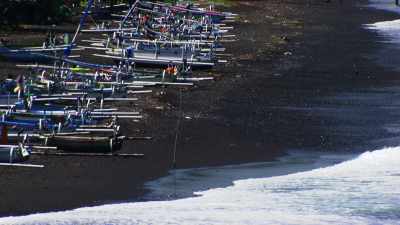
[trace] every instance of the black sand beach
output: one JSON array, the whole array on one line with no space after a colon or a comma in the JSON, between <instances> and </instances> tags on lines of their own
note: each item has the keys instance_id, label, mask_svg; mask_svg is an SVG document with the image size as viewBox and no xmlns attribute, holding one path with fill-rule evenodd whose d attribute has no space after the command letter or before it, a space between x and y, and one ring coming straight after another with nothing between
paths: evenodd
<instances>
[{"instance_id":1,"label":"black sand beach","mask_svg":"<svg viewBox=\"0 0 400 225\"><path fill-rule=\"evenodd\" d=\"M342 92L359 90L370 87L384 86L396 81L395 73L378 64L373 56L383 45L376 34L362 28L363 24L395 19L396 15L381 11L365 8L367 1L332 1L328 3L322 0L267 0L263 1L237 1L225 10L240 14L240 19L233 24L239 41L226 45L230 54L228 65L219 67L210 72L220 78L210 84L202 84L193 89L182 91L182 109L183 113L177 150L176 168L191 168L273 160L284 154L286 149L299 149L312 148L336 151L372 146L364 141L383 133L378 129L367 132L357 129L365 124L364 117L357 117L352 123L351 132L344 132L343 127L337 127L338 118L326 116L315 110L296 110L300 108L317 108L322 106L343 107L322 99ZM121 152L145 153L144 159L120 158L67 157L33 156L30 162L46 165L43 169L12 168L0 167L0 216L28 214L38 212L54 211L121 201L139 201L146 191L142 183L166 175L172 167L172 152L177 119L180 114L178 101L179 90L167 89L167 94L160 99L156 93L140 101L136 107L145 111L145 119L139 122L129 121L123 123L125 132L131 136L153 136L152 141L130 141L125 144ZM0 72L5 76L12 66L8 63L0 62Z\"/></svg>"}]
</instances>

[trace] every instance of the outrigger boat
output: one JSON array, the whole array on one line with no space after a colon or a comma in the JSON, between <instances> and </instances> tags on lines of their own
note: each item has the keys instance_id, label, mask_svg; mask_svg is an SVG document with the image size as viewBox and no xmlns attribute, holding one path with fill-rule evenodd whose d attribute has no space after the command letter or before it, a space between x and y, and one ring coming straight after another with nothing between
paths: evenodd
<instances>
[{"instance_id":1,"label":"outrigger boat","mask_svg":"<svg viewBox=\"0 0 400 225\"><path fill-rule=\"evenodd\" d=\"M131 53L125 54L126 51L123 51L123 53L107 52L109 54L92 54L95 56L112 59L113 60L133 62L137 64L144 65L158 66L165 67L171 64L179 65L183 64L185 59L187 64L194 68L211 68L216 64L211 60L211 56L191 55L187 58L185 58L186 54L180 55L160 55L156 48L153 52L147 52Z\"/></svg>"},{"instance_id":2,"label":"outrigger boat","mask_svg":"<svg viewBox=\"0 0 400 225\"><path fill-rule=\"evenodd\" d=\"M49 119L22 119L9 119L5 120L4 117L0 124L3 128L3 134L6 135L7 142L12 143L17 143L22 141L28 137L30 138L30 142L40 146L53 146L65 151L88 152L109 152L119 150L125 137L120 134L119 126L114 123L108 124L85 123L83 124L74 122L73 120L69 120L63 123L60 122L55 124ZM5 127L7 131L7 127L13 127L8 131L4 132Z\"/></svg>"},{"instance_id":3,"label":"outrigger boat","mask_svg":"<svg viewBox=\"0 0 400 225\"><path fill-rule=\"evenodd\" d=\"M121 21L117 32L114 32L112 37L109 36L107 40L94 41L91 47L83 47L101 50L106 50L105 54L94 54L94 56L120 61L133 62L137 64L157 66L165 67L169 64L183 64L183 61L194 68L209 68L214 66L216 62L224 62L224 60L218 61L213 52L214 47L221 51L225 50L217 43L219 36L229 30L222 30L216 27L206 25L204 30L201 25L205 20L203 19L200 23L195 20L183 19L177 24L172 24L167 22L179 20L175 15L170 14L169 11L161 12L169 15L159 19L146 16L141 16L139 6L147 3L137 0L128 11ZM141 39L150 35L151 38L156 38L153 42ZM208 45L208 48L200 48L200 44L194 44L192 40L198 40L198 43L202 43L201 46ZM127 29L132 27L133 31L129 31L127 35L123 29ZM168 44L160 43L166 39L171 42ZM209 40L211 38L212 42L203 42L203 39ZM162 7L171 8L167 4ZM183 42L179 40L187 40L187 42ZM135 16L134 13L140 13ZM126 25L132 26L127 28Z\"/></svg>"},{"instance_id":4,"label":"outrigger boat","mask_svg":"<svg viewBox=\"0 0 400 225\"><path fill-rule=\"evenodd\" d=\"M162 12L169 11L179 14L197 16L209 16L212 20L215 23L219 23L225 20L230 19L234 19L237 15L232 13L226 12L220 12L214 11L210 9L206 9L197 7L193 4L192 3L172 5L171 4L156 2L144 1L140 1L139 3L141 8L143 8L151 10L158 12Z\"/></svg>"},{"instance_id":5,"label":"outrigger boat","mask_svg":"<svg viewBox=\"0 0 400 225\"><path fill-rule=\"evenodd\" d=\"M141 119L140 110L124 112L115 107L116 102L134 102L138 100L137 94L151 93L153 89L145 90L136 90L145 87L161 86L162 90L168 86L177 86L181 87L192 86L198 81L213 80L213 77L200 77L193 75L191 68L209 68L224 61L218 59L217 53L226 50L221 44L231 36L226 33L232 29L221 22L234 18L234 14L216 12L193 5L174 5L137 0L129 9L115 27L103 25L92 29L83 28L86 17L90 14L90 10L94 0L89 1L70 45L45 48L34 48L13 50L3 49L4 56L31 56L36 63L41 57L54 65L22 65L31 69L29 74L14 81L9 79L2 83L0 89L0 103L2 135L7 145L0 146L0 163L13 164L25 161L33 153L45 155L55 150L54 154L65 155L65 151L74 152L76 156L85 151L97 156L97 152L110 156L117 155L113 152L120 149L124 140L133 140L121 133L119 119ZM71 59L70 51L84 49L104 51L93 55L115 61L114 65L88 63ZM86 41L91 46L77 46L77 36L82 32L104 34L105 38L93 38ZM136 68L137 64L158 66L162 69L150 71Z\"/></svg>"}]
</instances>

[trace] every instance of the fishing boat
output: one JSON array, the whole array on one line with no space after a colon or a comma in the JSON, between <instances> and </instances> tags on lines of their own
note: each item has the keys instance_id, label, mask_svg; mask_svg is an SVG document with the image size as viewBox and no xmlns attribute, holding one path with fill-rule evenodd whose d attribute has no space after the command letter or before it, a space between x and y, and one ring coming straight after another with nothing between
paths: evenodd
<instances>
[{"instance_id":1,"label":"fishing boat","mask_svg":"<svg viewBox=\"0 0 400 225\"><path fill-rule=\"evenodd\" d=\"M115 123L117 121L114 121L108 124L98 124L94 123L90 124L78 124L74 123L74 126L66 126L63 124L59 123L58 127L52 129L49 124L42 122L38 124L34 120L28 121L27 119L23 120L4 120L0 122L2 129L2 142L14 144L26 142L38 146L48 146L55 147L60 150L66 151L85 152L110 152L119 150L125 137L120 134L120 126Z\"/></svg>"},{"instance_id":2,"label":"fishing boat","mask_svg":"<svg viewBox=\"0 0 400 225\"><path fill-rule=\"evenodd\" d=\"M161 12L170 11L179 14L197 16L209 16L212 20L215 23L219 23L225 20L230 19L234 19L237 15L232 13L226 12L218 12L210 9L206 9L198 7L191 3L183 4L178 4L174 5L166 3L155 2L145 1L140 1L139 4L141 8L143 8L157 12Z\"/></svg>"},{"instance_id":3,"label":"fishing boat","mask_svg":"<svg viewBox=\"0 0 400 225\"><path fill-rule=\"evenodd\" d=\"M195 54L189 55L185 54L181 55L178 53L175 55L161 55L155 48L154 52L141 52L130 54L131 53L125 54L126 51L114 52L110 51L106 52L108 54L92 54L95 56L104 58L108 58L113 60L133 62L139 65L156 66L166 67L171 64L179 64L177 65L183 64L186 59L186 63L194 68L212 68L215 64L211 59L210 55L193 55Z\"/></svg>"},{"instance_id":4,"label":"fishing boat","mask_svg":"<svg viewBox=\"0 0 400 225\"><path fill-rule=\"evenodd\" d=\"M194 5L176 5L136 0L129 8L114 27L105 24L94 28L84 28L85 19L89 16L94 0L89 0L71 43L67 45L21 49L0 48L0 56L40 63L22 66L31 69L29 73L14 80L8 79L0 85L0 107L3 144L12 144L0 146L0 163L17 163L26 160L34 147L38 149L56 149L56 154L68 152L80 153L85 152L91 153L100 152L104 155L116 155L112 152L120 149L124 140L137 140L123 135L120 128L119 119L142 119L140 111L121 111L116 107L118 102L134 102L138 100L137 94L152 93L153 87L158 86L163 90L168 86L189 87L200 81L213 80L213 77L200 77L192 72L192 68L210 68L221 62L216 53L225 51L224 40L228 40L230 28L220 22L233 17L233 14L216 12L211 9L203 9ZM90 49L102 52L92 55L113 60L113 64L99 64L70 59L71 50ZM102 38L94 37L85 41L91 46L77 46L77 37L82 31L98 35L102 34ZM152 71L135 67L140 65L160 67ZM136 90L147 86L150 90ZM47 155L48 151L39 151L43 155Z\"/></svg>"}]
</instances>

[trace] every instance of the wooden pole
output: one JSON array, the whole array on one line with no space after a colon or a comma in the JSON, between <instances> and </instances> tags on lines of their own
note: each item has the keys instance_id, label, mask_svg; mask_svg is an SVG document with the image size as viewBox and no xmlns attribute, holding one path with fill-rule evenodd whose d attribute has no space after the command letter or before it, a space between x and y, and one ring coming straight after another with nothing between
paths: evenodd
<instances>
[{"instance_id":1,"label":"wooden pole","mask_svg":"<svg viewBox=\"0 0 400 225\"><path fill-rule=\"evenodd\" d=\"M152 137L126 137L125 140L152 140Z\"/></svg>"},{"instance_id":2,"label":"wooden pole","mask_svg":"<svg viewBox=\"0 0 400 225\"><path fill-rule=\"evenodd\" d=\"M67 152L60 152L36 151L32 151L31 154L34 155L40 155L59 156L78 156L97 157L114 157L133 158L143 158L144 156L144 154L138 153L131 153L133 154L128 153L124 154L125 153L93 153Z\"/></svg>"},{"instance_id":3,"label":"wooden pole","mask_svg":"<svg viewBox=\"0 0 400 225\"><path fill-rule=\"evenodd\" d=\"M0 163L0 166L16 167L21 167L36 168L44 168L44 165L28 164L12 163Z\"/></svg>"}]
</instances>

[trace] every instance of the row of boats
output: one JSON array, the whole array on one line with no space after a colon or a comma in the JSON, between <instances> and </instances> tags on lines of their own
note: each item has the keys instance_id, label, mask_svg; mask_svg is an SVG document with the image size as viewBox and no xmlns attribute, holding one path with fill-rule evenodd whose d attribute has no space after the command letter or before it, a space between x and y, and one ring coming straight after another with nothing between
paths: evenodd
<instances>
[{"instance_id":1,"label":"row of boats","mask_svg":"<svg viewBox=\"0 0 400 225\"><path fill-rule=\"evenodd\" d=\"M93 26L86 25L85 21L95 13L93 6L94 0L90 0L82 15L79 25L70 43L59 45L45 43L42 47L11 49L4 46L0 48L0 58L27 63L16 65L28 71L14 79L4 79L0 85L0 109L1 113L0 124L1 130L0 165L38 166L24 163L32 154L49 155L117 155L139 157L144 155L139 153L116 154L125 140L150 139L150 137L128 137L121 132L121 120L140 120L143 116L138 107L128 107L136 104L142 96L160 88L173 87L190 87L201 81L213 80L213 76L201 77L193 71L197 69L208 69L223 63L224 43L235 41L235 36L228 33L234 28L226 24L235 19L236 14L214 11L213 7L205 8L197 4L189 3L170 4L140 0L124 5L119 12L110 11L109 17ZM92 63L74 57L75 52L108 61L113 62L109 64ZM121 107L127 109L122 112Z\"/></svg>"}]
</instances>

